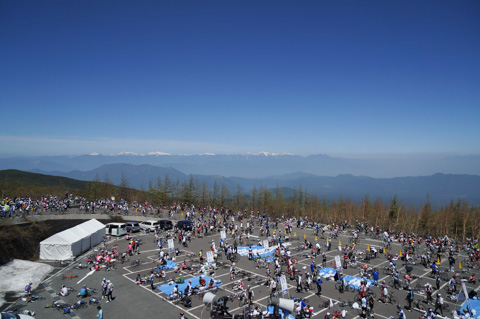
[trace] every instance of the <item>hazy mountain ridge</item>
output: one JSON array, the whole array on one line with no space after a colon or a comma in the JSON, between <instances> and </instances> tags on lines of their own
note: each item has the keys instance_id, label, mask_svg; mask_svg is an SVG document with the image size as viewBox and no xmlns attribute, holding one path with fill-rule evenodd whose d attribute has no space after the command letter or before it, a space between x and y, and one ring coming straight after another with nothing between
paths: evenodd
<instances>
[{"instance_id":1,"label":"hazy mountain ridge","mask_svg":"<svg viewBox=\"0 0 480 319\"><path fill-rule=\"evenodd\" d=\"M8 158L0 159L0 169L15 169L27 171L37 170L49 172L53 171L68 172L76 170L83 171L93 170L103 165L121 163L136 165L144 164L161 167L170 167L187 174L232 176L248 178L261 178L301 172L323 176L336 176L342 174L351 174L357 176L369 176L378 178L387 177L416 176L428 176L436 173L480 175L480 155L446 157L434 159L378 159L374 160L342 158L319 154L307 156L303 156L288 154L270 154L266 153L252 154L228 154L174 155L159 153L138 155L129 153L124 153L117 155L106 155L96 154L73 156L53 156Z\"/></svg>"},{"instance_id":2,"label":"hazy mountain ridge","mask_svg":"<svg viewBox=\"0 0 480 319\"><path fill-rule=\"evenodd\" d=\"M377 197L387 202L396 195L401 202L408 204L420 205L426 202L428 197L434 205L439 206L461 199L475 205L480 205L480 176L460 174L436 174L428 176L386 178L376 178L343 174L334 177L330 176L320 176L308 173L299 172L264 178L225 177L218 175L185 174L174 168L160 167L150 165L114 164L109 164L90 171L53 172L33 171L37 173L54 175L89 181L98 176L102 182L107 174L112 183L119 185L123 174L127 179L130 186L138 189L142 188L147 189L150 181L154 187L159 177L163 181L167 174L172 183L188 182L191 176L201 186L204 182L211 191L215 182L220 188L223 183L230 189L232 195L236 194L237 188L240 187L244 193L249 194L253 187L272 189L278 187L290 194L293 188L307 190L309 194L330 200L337 200L341 197L351 199L357 202L362 200L367 194L373 202Z\"/></svg>"}]
</instances>

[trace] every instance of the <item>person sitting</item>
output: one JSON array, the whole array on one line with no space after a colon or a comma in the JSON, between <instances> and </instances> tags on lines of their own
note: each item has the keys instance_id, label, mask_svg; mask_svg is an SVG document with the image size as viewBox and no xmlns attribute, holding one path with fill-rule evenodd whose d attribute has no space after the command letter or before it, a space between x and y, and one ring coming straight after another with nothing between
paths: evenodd
<instances>
[{"instance_id":1,"label":"person sitting","mask_svg":"<svg viewBox=\"0 0 480 319\"><path fill-rule=\"evenodd\" d=\"M260 318L261 314L260 310L258 306L256 306L251 314L255 319L257 317Z\"/></svg>"},{"instance_id":2,"label":"person sitting","mask_svg":"<svg viewBox=\"0 0 480 319\"><path fill-rule=\"evenodd\" d=\"M188 308L192 306L192 302L190 297L187 295L182 298L182 302L183 306Z\"/></svg>"},{"instance_id":3,"label":"person sitting","mask_svg":"<svg viewBox=\"0 0 480 319\"><path fill-rule=\"evenodd\" d=\"M58 295L62 296L66 296L70 293L69 292L68 288L64 285L63 284L62 288L58 294Z\"/></svg>"},{"instance_id":4,"label":"person sitting","mask_svg":"<svg viewBox=\"0 0 480 319\"><path fill-rule=\"evenodd\" d=\"M476 289L472 289L468 294L469 299L477 299L478 294L477 293L475 290Z\"/></svg>"},{"instance_id":5,"label":"person sitting","mask_svg":"<svg viewBox=\"0 0 480 319\"><path fill-rule=\"evenodd\" d=\"M181 267L182 267L182 271L183 270L187 269L188 265L187 267L186 261L183 261Z\"/></svg>"},{"instance_id":6,"label":"person sitting","mask_svg":"<svg viewBox=\"0 0 480 319\"><path fill-rule=\"evenodd\" d=\"M208 288L211 289L215 287L215 283L213 279L214 278L210 278L210 280L208 284Z\"/></svg>"},{"instance_id":7,"label":"person sitting","mask_svg":"<svg viewBox=\"0 0 480 319\"><path fill-rule=\"evenodd\" d=\"M88 297L88 292L86 286L82 286L82 287L78 295L80 297L84 298Z\"/></svg>"},{"instance_id":8,"label":"person sitting","mask_svg":"<svg viewBox=\"0 0 480 319\"><path fill-rule=\"evenodd\" d=\"M142 279L140 274L138 274L136 278L136 284L140 285L143 284L144 280Z\"/></svg>"},{"instance_id":9,"label":"person sitting","mask_svg":"<svg viewBox=\"0 0 480 319\"><path fill-rule=\"evenodd\" d=\"M244 285L239 279L238 282L231 288L235 291L238 290L242 290L244 289Z\"/></svg>"},{"instance_id":10,"label":"person sitting","mask_svg":"<svg viewBox=\"0 0 480 319\"><path fill-rule=\"evenodd\" d=\"M469 283L475 284L476 282L476 278L475 274L473 274L469 277L468 282Z\"/></svg>"},{"instance_id":11,"label":"person sitting","mask_svg":"<svg viewBox=\"0 0 480 319\"><path fill-rule=\"evenodd\" d=\"M88 264L92 264L93 262L93 260L91 258L87 257L86 262L87 266Z\"/></svg>"},{"instance_id":12,"label":"person sitting","mask_svg":"<svg viewBox=\"0 0 480 319\"><path fill-rule=\"evenodd\" d=\"M201 276L199 280L200 287L201 286L203 287L206 286L206 282L204 278Z\"/></svg>"},{"instance_id":13,"label":"person sitting","mask_svg":"<svg viewBox=\"0 0 480 319\"><path fill-rule=\"evenodd\" d=\"M180 292L178 286L179 285L175 285L175 286L172 291L170 295L171 298L174 299L178 298L180 296Z\"/></svg>"}]
</instances>

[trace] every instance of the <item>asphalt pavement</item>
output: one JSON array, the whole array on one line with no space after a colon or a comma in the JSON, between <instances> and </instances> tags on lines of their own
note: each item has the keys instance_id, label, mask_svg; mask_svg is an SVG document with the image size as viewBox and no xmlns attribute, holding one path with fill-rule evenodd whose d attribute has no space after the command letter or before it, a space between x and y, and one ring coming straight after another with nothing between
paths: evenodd
<instances>
[{"instance_id":1,"label":"asphalt pavement","mask_svg":"<svg viewBox=\"0 0 480 319\"><path fill-rule=\"evenodd\" d=\"M72 304L82 299L76 296L82 285L101 291L101 282L104 277L114 283L113 301L109 303L101 299L101 293L92 296L99 299L104 312L104 318L154 318L159 317L178 318L180 311L185 312L187 318L203 319L210 318L210 309L205 307L201 299L193 295L191 308L186 308L179 304L164 300L166 295L157 289L152 290L149 284L137 285L135 279L139 273L143 277L149 274L158 264L159 249L155 246L153 233L134 233L133 237L142 239L143 243L140 247L140 254L129 257L129 261L123 264L119 264L116 270L92 272L88 269L74 269L79 262L85 264L86 256L97 253L93 251L87 252L73 263L65 267L52 263L57 269L33 292L44 299L29 303L20 300L10 305L10 309L16 307L20 313L25 309L36 311L36 318L64 318L68 316L75 318L94 318L97 313L96 306L91 305L83 309L77 309L66 315L61 312L45 306L57 301ZM314 317L323 318L327 312L333 313L337 310L347 310L347 318L358 318L358 311L349 307L340 307L341 302L353 301L356 293L352 292L341 293L335 289L335 282L331 280L323 280L321 296L316 295L317 291L314 285L310 291L297 293L295 281L289 280L287 275L288 293L281 297L288 299L295 298L304 298L308 304L314 307ZM328 239L315 236L311 228L302 229L293 227L297 239L289 241L292 256L298 259L297 268L303 272L310 271L311 257L307 255L308 250L297 250L305 238L315 244L318 240L328 257L327 266L331 265L335 257L344 255L338 249L339 245L344 246L348 243L351 231L343 233L337 238L332 240L332 249L328 252L325 245ZM240 257L235 268L251 273L250 280L240 278L246 286L251 285L255 293L254 303L264 310L268 305L270 288L259 281L266 278L266 268L256 269L254 263L246 257ZM197 256L201 248L205 252L209 250L213 239L218 246L220 238L220 232L200 238L194 238L187 248L178 246L182 253L175 261L180 264L184 259L189 266L198 263L198 258L186 255ZM366 261L359 261L359 267L343 269L344 275L359 276L360 267L366 263L380 270L380 281L392 278L382 273L382 267L387 266L388 262L384 254L379 253L377 258ZM215 272L214 278L223 282L216 293L219 297L238 293L232 289L233 282L229 278L229 267L220 266ZM428 282L435 286L435 280L429 276L431 269L418 264L413 266L412 287L418 284L423 286ZM372 287L378 296L375 305L375 317L387 319L397 313L396 305L379 303L380 291L378 287ZM363 252L374 247L382 253L383 241L361 233L356 249ZM118 251L127 251L127 242L125 237L109 239L107 248L118 245ZM459 267L458 260L468 257L464 252L458 255L455 270L456 275L467 276L474 270ZM243 314L244 306L239 305L239 301L235 300L228 304L230 314ZM389 288L397 298L401 306L405 306L407 291ZM56 295L63 285L72 287L77 290L65 298ZM444 299L449 308L443 313L451 319L451 311L460 307L446 298ZM399 254L402 246L394 242L386 253ZM267 238L258 236L260 227L256 226L250 242ZM405 272L403 262L398 259L397 264L403 278ZM182 271L185 280L198 275L187 271ZM442 296L446 297L447 281L441 283ZM422 313L414 309L407 317L420 317ZM417 291L414 298L423 302L425 295ZM449 265L445 257L439 266L443 270ZM131 262L136 259L141 259L142 264L134 268ZM172 270L167 270L167 277L178 277ZM468 291L473 288L478 289L478 285L467 284ZM318 255L314 260L321 265L322 257ZM155 279L155 286L163 284L159 279ZM333 308L325 308L332 300ZM228 242L232 243L233 239L228 235ZM424 249L423 243L418 249ZM273 264L269 267L273 272ZM179 241L175 241L176 248ZM220 261L225 262L225 257ZM283 231L282 225L279 231ZM476 270L478 276L480 271Z\"/></svg>"}]
</instances>

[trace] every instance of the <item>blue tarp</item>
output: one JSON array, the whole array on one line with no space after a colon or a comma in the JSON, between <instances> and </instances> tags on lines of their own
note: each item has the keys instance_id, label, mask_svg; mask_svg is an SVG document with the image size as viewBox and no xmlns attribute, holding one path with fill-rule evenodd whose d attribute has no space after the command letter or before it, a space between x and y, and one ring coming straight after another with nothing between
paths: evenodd
<instances>
[{"instance_id":1,"label":"blue tarp","mask_svg":"<svg viewBox=\"0 0 480 319\"><path fill-rule=\"evenodd\" d=\"M326 279L329 278L333 278L336 272L337 271L333 268L326 267L326 268L317 269L317 272L319 276Z\"/></svg>"},{"instance_id":2,"label":"blue tarp","mask_svg":"<svg viewBox=\"0 0 480 319\"><path fill-rule=\"evenodd\" d=\"M258 252L262 258L269 256L274 254L275 250L279 247L276 246L265 248L262 246L249 246L247 247L238 247L237 249L237 253L243 256L248 256L248 252L250 247L251 247L253 252L253 256L256 257Z\"/></svg>"},{"instance_id":3,"label":"blue tarp","mask_svg":"<svg viewBox=\"0 0 480 319\"><path fill-rule=\"evenodd\" d=\"M347 286L350 286L355 288L356 289L360 289L361 285L361 283L360 285L362 279L361 277L349 276L342 276L345 280ZM328 268L322 268L317 270L320 277L325 278L333 278L336 272L335 268L330 268L326 267ZM367 288L373 285L374 281L370 279L367 279Z\"/></svg>"},{"instance_id":4,"label":"blue tarp","mask_svg":"<svg viewBox=\"0 0 480 319\"><path fill-rule=\"evenodd\" d=\"M159 266L155 268L156 271L170 269L176 269L174 268L178 265L177 264L169 260L167 260L167 264L162 266Z\"/></svg>"},{"instance_id":5,"label":"blue tarp","mask_svg":"<svg viewBox=\"0 0 480 319\"><path fill-rule=\"evenodd\" d=\"M279 315L283 318L295 319L295 316L292 315L287 312L283 311L284 310L279 309ZM267 310L270 314L274 314L274 308L273 306L269 306L268 305Z\"/></svg>"},{"instance_id":6,"label":"blue tarp","mask_svg":"<svg viewBox=\"0 0 480 319\"><path fill-rule=\"evenodd\" d=\"M475 319L480 313L480 299L469 299L470 307L470 311L475 310ZM462 305L459 310L461 310L465 308L467 308L467 301L465 301Z\"/></svg>"},{"instance_id":7,"label":"blue tarp","mask_svg":"<svg viewBox=\"0 0 480 319\"><path fill-rule=\"evenodd\" d=\"M343 279L344 277L347 286L350 286L356 289L360 289L361 287L361 282L362 278L361 277L349 276L344 276ZM367 283L366 287L368 288L374 284L374 281L370 279L366 279Z\"/></svg>"},{"instance_id":8,"label":"blue tarp","mask_svg":"<svg viewBox=\"0 0 480 319\"><path fill-rule=\"evenodd\" d=\"M179 291L183 292L187 286L188 284L188 280L191 280L192 284L192 287L196 287L194 286L199 285L199 281L200 277L203 277L208 285L210 278L211 277L204 275L201 276L197 276L192 278L185 278L185 282L182 284L177 284L173 282L159 286L157 286L157 289L168 295L170 295L175 285L179 285L178 286ZM219 280L213 280L215 281L215 285L218 286L222 285L222 282Z\"/></svg>"}]
</instances>

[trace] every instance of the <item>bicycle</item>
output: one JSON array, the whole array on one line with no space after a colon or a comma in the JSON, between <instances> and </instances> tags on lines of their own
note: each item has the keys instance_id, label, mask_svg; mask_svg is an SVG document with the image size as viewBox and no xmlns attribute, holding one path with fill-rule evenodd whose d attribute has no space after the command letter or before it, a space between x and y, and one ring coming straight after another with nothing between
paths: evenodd
<instances>
[{"instance_id":1,"label":"bicycle","mask_svg":"<svg viewBox=\"0 0 480 319\"><path fill-rule=\"evenodd\" d=\"M414 300L412 303L412 308L421 312L425 312L427 309L423 301L418 300Z\"/></svg>"},{"instance_id":2,"label":"bicycle","mask_svg":"<svg viewBox=\"0 0 480 319\"><path fill-rule=\"evenodd\" d=\"M228 257L229 261L233 263L234 262L238 262L239 258L238 254L237 253L233 253L229 256Z\"/></svg>"},{"instance_id":3,"label":"bicycle","mask_svg":"<svg viewBox=\"0 0 480 319\"><path fill-rule=\"evenodd\" d=\"M368 299L369 296L373 296L373 298L377 299L377 296L375 292L370 290L367 290L365 294L365 297ZM361 292L360 294L359 292L355 297L355 299L354 297L355 302L361 302L362 296Z\"/></svg>"},{"instance_id":4,"label":"bicycle","mask_svg":"<svg viewBox=\"0 0 480 319\"><path fill-rule=\"evenodd\" d=\"M41 300L45 300L45 297L40 296L36 295L31 295L31 300L34 301Z\"/></svg>"},{"instance_id":5,"label":"bicycle","mask_svg":"<svg viewBox=\"0 0 480 319\"><path fill-rule=\"evenodd\" d=\"M70 309L75 309L73 310L77 309L86 308L88 306L87 302L83 301L77 301L77 302L73 304L68 307Z\"/></svg>"},{"instance_id":6,"label":"bicycle","mask_svg":"<svg viewBox=\"0 0 480 319\"><path fill-rule=\"evenodd\" d=\"M101 303L98 299L91 297L89 300L89 304L92 305L100 305Z\"/></svg>"},{"instance_id":7,"label":"bicycle","mask_svg":"<svg viewBox=\"0 0 480 319\"><path fill-rule=\"evenodd\" d=\"M344 291L351 292L355 292L356 290L353 286L347 285L346 284L343 288ZM335 284L335 289L340 291L342 287L342 283L339 281L338 280Z\"/></svg>"},{"instance_id":8,"label":"bicycle","mask_svg":"<svg viewBox=\"0 0 480 319\"><path fill-rule=\"evenodd\" d=\"M389 293L388 295L384 297L382 301L385 303L390 303L396 306L397 304L398 306L398 300L394 295L393 297L393 293Z\"/></svg>"},{"instance_id":9,"label":"bicycle","mask_svg":"<svg viewBox=\"0 0 480 319\"><path fill-rule=\"evenodd\" d=\"M116 263L114 262L112 262L104 266L105 271L116 270L117 268Z\"/></svg>"},{"instance_id":10,"label":"bicycle","mask_svg":"<svg viewBox=\"0 0 480 319\"><path fill-rule=\"evenodd\" d=\"M142 262L141 259L138 259L136 260L132 262L131 262L130 266L133 268L137 268L137 267L141 266Z\"/></svg>"},{"instance_id":11,"label":"bicycle","mask_svg":"<svg viewBox=\"0 0 480 319\"><path fill-rule=\"evenodd\" d=\"M97 294L98 292L96 288L86 288L88 294Z\"/></svg>"}]
</instances>

